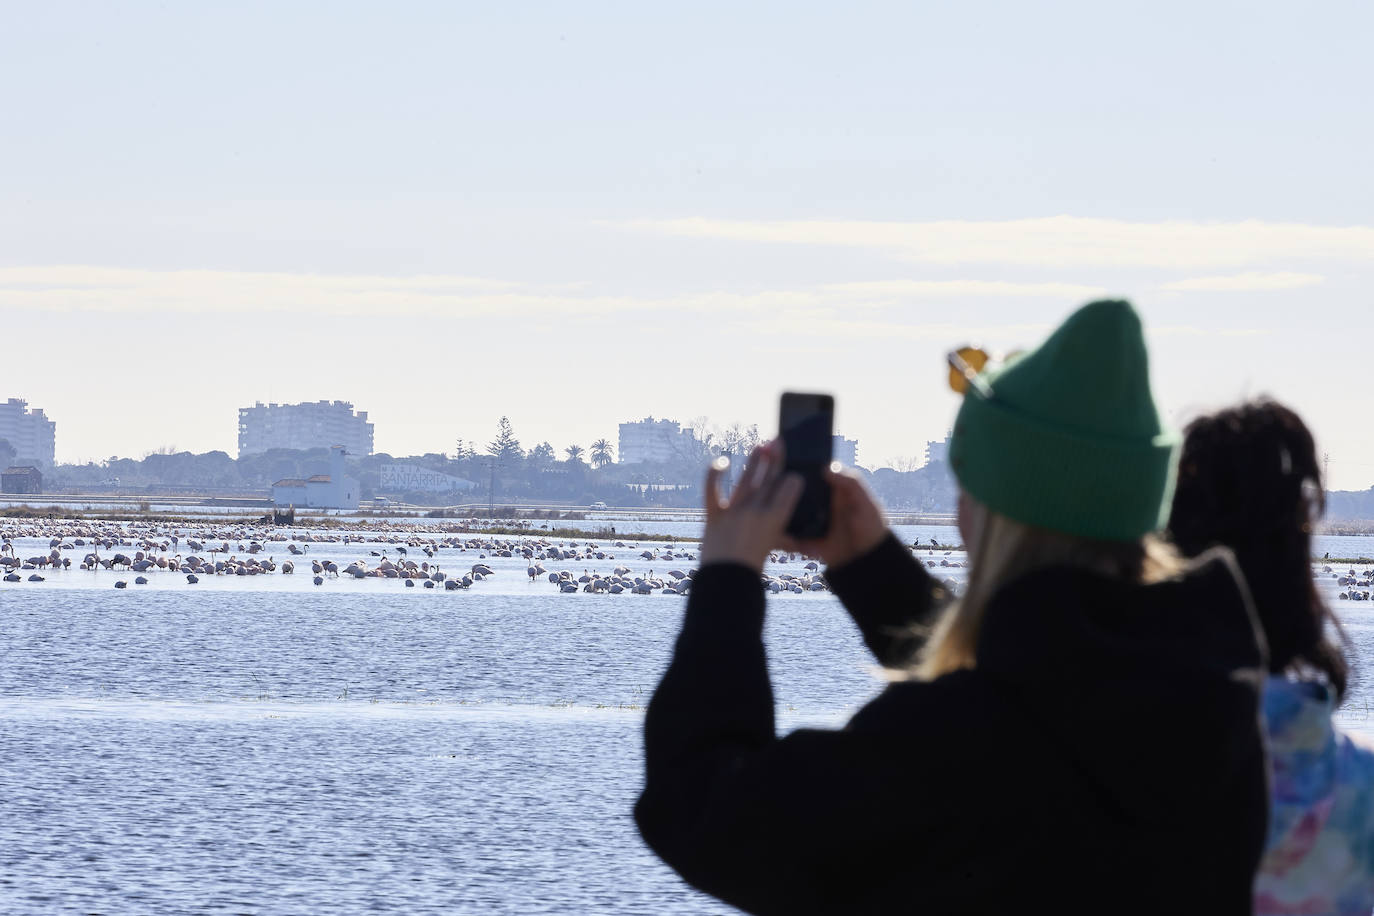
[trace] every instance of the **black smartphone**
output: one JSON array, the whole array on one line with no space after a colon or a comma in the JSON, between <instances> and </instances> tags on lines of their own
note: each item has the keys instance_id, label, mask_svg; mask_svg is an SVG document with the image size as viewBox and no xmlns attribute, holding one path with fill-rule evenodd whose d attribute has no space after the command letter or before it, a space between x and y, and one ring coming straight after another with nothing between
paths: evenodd
<instances>
[{"instance_id":1,"label":"black smartphone","mask_svg":"<svg viewBox=\"0 0 1374 916\"><path fill-rule=\"evenodd\" d=\"M830 488L823 473L832 461L834 400L832 395L787 392L782 395L780 405L780 436L784 443L786 471L800 473L805 483L805 488L786 529L788 534L798 539L811 539L823 537L829 529L831 499Z\"/></svg>"}]
</instances>

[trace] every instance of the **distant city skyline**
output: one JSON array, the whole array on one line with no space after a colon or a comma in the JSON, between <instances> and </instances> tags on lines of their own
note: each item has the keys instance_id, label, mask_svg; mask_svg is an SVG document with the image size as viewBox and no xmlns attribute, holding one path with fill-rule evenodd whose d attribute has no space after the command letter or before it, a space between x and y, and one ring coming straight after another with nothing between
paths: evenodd
<instances>
[{"instance_id":1,"label":"distant city skyline","mask_svg":"<svg viewBox=\"0 0 1374 916\"><path fill-rule=\"evenodd\" d=\"M311 401L284 403L258 401L238 409L237 457L260 453L270 448L323 448L342 443L349 454L364 456L378 452L406 458L431 453L451 454L459 437L482 452L495 435L500 415L493 419L488 437L451 435L446 442L436 442L435 447L409 451L395 451L374 447L375 424L368 421L368 411L356 409L351 401L323 398ZM717 435L732 424L747 428L756 424L740 422L721 423L699 414L684 421L667 418L615 422L616 437L604 436L614 443L616 463L625 461L627 431L638 433L646 425L672 426L673 433L691 437L694 431L685 427L693 422L703 422ZM203 449L182 448L172 441L156 447L126 454L112 453L99 458L92 456L72 461L59 456L59 464L102 462L111 457L136 458L166 450L195 452L220 451L235 456L235 449L227 447ZM630 462L668 459L678 453L653 442L633 439ZM547 437L529 436L514 429L525 451L546 440L558 450L574 443L589 451L592 440L560 442ZM836 433L837 459L855 457L857 440ZM37 415L54 426L57 421L43 416L39 407ZM918 453L898 458L914 458ZM155 418L148 425L156 426Z\"/></svg>"},{"instance_id":2,"label":"distant city skyline","mask_svg":"<svg viewBox=\"0 0 1374 916\"><path fill-rule=\"evenodd\" d=\"M1367 180L1374 121L1366 117L1374 5L1352 2L1217 4L898 4L610 4L456 5L420 0L405 7L296 3L90 5L55 1L26 7L0 30L0 86L7 86L0 191L0 395L27 399L58 422L58 461L138 455L167 446L234 453L236 410L248 403L346 399L367 409L379 450L402 455L449 449L455 436L487 438L503 413L525 440L588 445L627 418L708 416L772 431L781 390L833 391L838 430L859 441L867 465L916 458L949 427L959 402L944 384L945 352L967 342L1004 352L1034 344L1077 305L1104 294L1130 297L1146 321L1157 400L1170 423L1263 392L1294 406L1312 425L1336 490L1374 486L1374 424L1365 422L1369 377L1361 347L1374 331L1374 182Z\"/></svg>"}]
</instances>

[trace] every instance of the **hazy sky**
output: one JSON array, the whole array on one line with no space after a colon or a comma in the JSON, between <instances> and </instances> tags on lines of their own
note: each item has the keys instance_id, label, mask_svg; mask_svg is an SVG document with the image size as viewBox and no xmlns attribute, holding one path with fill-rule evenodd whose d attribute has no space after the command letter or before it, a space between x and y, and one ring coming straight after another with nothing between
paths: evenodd
<instances>
[{"instance_id":1,"label":"hazy sky","mask_svg":"<svg viewBox=\"0 0 1374 916\"><path fill-rule=\"evenodd\" d=\"M969 340L1005 349L1034 343L1076 305L1105 292L1133 298L1149 324L1157 398L1175 421L1243 396L1269 392L1296 406L1314 426L1338 489L1374 485L1374 439L1367 352L1374 323L1373 55L1374 5L1359 3L610 4L278 3L0 3L0 397L24 397L58 421L58 460L135 456L163 446L235 452L237 408L259 400L351 399L376 422L376 448L396 454L451 450L455 437L489 439L505 413L524 442L587 443L645 415L775 424L776 395L785 388L834 390L840 431L860 441L860 463L881 465L942 436L958 404L944 386L943 352Z\"/></svg>"}]
</instances>

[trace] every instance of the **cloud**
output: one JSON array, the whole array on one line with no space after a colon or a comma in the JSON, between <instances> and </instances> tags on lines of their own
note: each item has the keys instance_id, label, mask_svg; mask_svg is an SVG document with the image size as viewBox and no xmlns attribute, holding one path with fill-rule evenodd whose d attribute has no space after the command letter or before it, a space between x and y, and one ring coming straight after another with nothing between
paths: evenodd
<instances>
[{"instance_id":1,"label":"cloud","mask_svg":"<svg viewBox=\"0 0 1374 916\"><path fill-rule=\"evenodd\" d=\"M1266 336L1274 332L1270 329L1254 328L1250 327L1230 328L1223 327L1217 328L1192 325L1159 325L1147 327L1145 331L1147 337L1152 338L1183 337L1245 337Z\"/></svg>"},{"instance_id":2,"label":"cloud","mask_svg":"<svg viewBox=\"0 0 1374 916\"><path fill-rule=\"evenodd\" d=\"M154 270L73 265L0 268L0 309L55 311L93 311L137 314L158 313L254 315L288 312L340 316L421 316L440 319L498 315L575 317L617 313L676 315L866 308L876 310L903 306L917 300L1043 298L1074 302L1103 293L1099 288L1068 283L965 280L896 280L829 284L792 289L719 290L651 296L599 294L580 284L535 284L476 277L436 275L423 276L331 275L203 270Z\"/></svg>"},{"instance_id":3,"label":"cloud","mask_svg":"<svg viewBox=\"0 0 1374 916\"><path fill-rule=\"evenodd\" d=\"M949 345L969 342L1010 344L1015 348L1033 346L1045 338L1057 325L1047 322L1023 322L991 325L940 321L902 321L870 316L855 316L849 311L828 310L785 310L766 319L753 316L736 323L737 328L756 331L773 337L838 339L853 338L877 341L894 340L934 342ZM1213 327L1174 324L1147 326L1145 332L1148 338L1201 337L1248 337L1268 335L1271 330L1248 327Z\"/></svg>"},{"instance_id":4,"label":"cloud","mask_svg":"<svg viewBox=\"0 0 1374 916\"><path fill-rule=\"evenodd\" d=\"M316 311L347 315L427 312L446 303L481 304L494 309L520 294L515 284L482 278L454 276L418 276L412 277L350 276L199 270L153 270L75 265L0 267L0 307L36 308L44 310L126 312L182 312L272 313L282 311Z\"/></svg>"},{"instance_id":5,"label":"cloud","mask_svg":"<svg viewBox=\"0 0 1374 916\"><path fill-rule=\"evenodd\" d=\"M767 319L751 319L738 323L737 327L776 337L837 339L846 338L881 340L932 341L943 344L956 344L997 339L1005 339L1032 342L1044 337L1053 325L1042 323L1027 323L987 326L946 322L907 322L868 318L842 317L834 315L799 312L785 312Z\"/></svg>"},{"instance_id":6,"label":"cloud","mask_svg":"<svg viewBox=\"0 0 1374 916\"><path fill-rule=\"evenodd\" d=\"M1289 272L1267 273L1250 272L1237 274L1190 278L1162 284L1161 289L1173 291L1198 291L1247 292L1292 289L1316 285L1325 282L1324 275Z\"/></svg>"},{"instance_id":7,"label":"cloud","mask_svg":"<svg viewBox=\"0 0 1374 916\"><path fill-rule=\"evenodd\" d=\"M429 276L331 275L199 270L158 270L61 265L0 268L0 309L55 311L90 311L135 314L158 313L256 315L289 312L344 317L397 317L464 318L487 315L556 314L573 317L577 314L642 309L644 302L633 297L584 295L566 286L529 284L486 278L441 275Z\"/></svg>"},{"instance_id":8,"label":"cloud","mask_svg":"<svg viewBox=\"0 0 1374 916\"><path fill-rule=\"evenodd\" d=\"M998 221L879 222L875 221L739 221L698 218L630 221L618 224L639 231L684 237L781 244L861 248L883 251L901 259L932 264L984 263L1039 267L1231 268L1267 264L1277 259L1374 261L1374 226L1331 226L1253 221L1228 222L1132 221L1062 216Z\"/></svg>"},{"instance_id":9,"label":"cloud","mask_svg":"<svg viewBox=\"0 0 1374 916\"><path fill-rule=\"evenodd\" d=\"M0 289L17 289L50 290L95 288L124 289L156 285L162 288L189 287L213 283L250 287L263 284L279 287L286 284L307 285L314 287L355 288L361 285L419 293L439 292L455 290L493 290L508 289L519 285L508 281L452 275L434 276L419 275L407 277L274 273L245 271L199 270L156 270L82 265L0 266Z\"/></svg>"},{"instance_id":10,"label":"cloud","mask_svg":"<svg viewBox=\"0 0 1374 916\"><path fill-rule=\"evenodd\" d=\"M825 284L791 289L713 290L656 295L600 294L573 284L545 285L463 276L326 275L196 270L154 270L84 266L0 267L0 314L113 313L137 321L156 314L209 315L231 321L270 322L278 314L342 320L354 318L448 320L482 319L484 327L513 323L527 334L558 333L580 319L653 319L671 324L699 316L738 328L791 337L926 340L1031 340L1043 335L1050 326L1036 323L976 326L949 321L951 300L1053 300L1057 317L1061 305L1103 296L1103 288L1068 283L906 279ZM1269 281L1310 275L1240 275ZM1159 329L1158 334L1190 332ZM1200 278L1209 282L1236 278Z\"/></svg>"},{"instance_id":11,"label":"cloud","mask_svg":"<svg viewBox=\"0 0 1374 916\"><path fill-rule=\"evenodd\" d=\"M1107 295L1106 288L1076 284L1048 282L1027 283L975 280L942 280L936 281L897 280L828 284L822 289L839 295L878 300L892 298L960 298L971 297L1004 298L1043 297L1059 300L1076 301Z\"/></svg>"}]
</instances>

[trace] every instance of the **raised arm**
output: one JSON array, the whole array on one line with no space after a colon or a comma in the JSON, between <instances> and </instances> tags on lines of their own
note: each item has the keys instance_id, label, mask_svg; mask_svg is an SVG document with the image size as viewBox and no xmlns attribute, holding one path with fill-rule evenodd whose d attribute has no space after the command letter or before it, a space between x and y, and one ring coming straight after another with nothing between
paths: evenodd
<instances>
[{"instance_id":1,"label":"raised arm","mask_svg":"<svg viewBox=\"0 0 1374 916\"><path fill-rule=\"evenodd\" d=\"M865 641L881 665L896 667L908 662L922 646L940 612L952 599L947 589L933 578L889 530L875 548L845 564L827 569L826 578L858 626Z\"/></svg>"},{"instance_id":2,"label":"raised arm","mask_svg":"<svg viewBox=\"0 0 1374 916\"><path fill-rule=\"evenodd\" d=\"M925 631L952 597L925 570L888 529L879 506L861 479L851 472L829 474L832 493L832 517L830 529L823 539L789 545L827 561L826 578L861 630L864 639L880 663L887 666L901 666L924 644Z\"/></svg>"},{"instance_id":3,"label":"raised arm","mask_svg":"<svg viewBox=\"0 0 1374 916\"><path fill-rule=\"evenodd\" d=\"M896 851L910 845L911 817L892 817L894 786L906 784L915 772L905 755L892 753L882 735L802 729L778 739L763 642L764 598L758 573L739 563L704 566L694 584L671 665L651 700L645 720L645 786L633 813L645 842L690 883L753 913L845 912L865 890L865 874L907 872L910 861L879 862L883 850Z\"/></svg>"}]
</instances>

